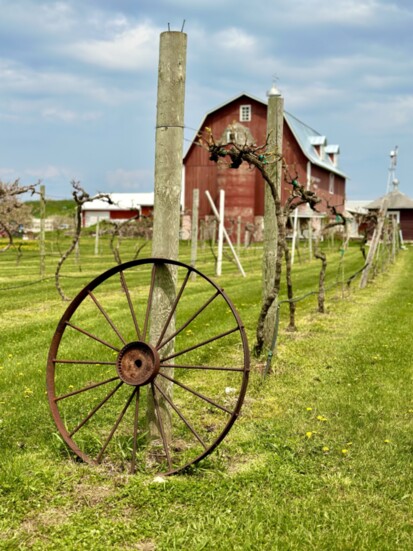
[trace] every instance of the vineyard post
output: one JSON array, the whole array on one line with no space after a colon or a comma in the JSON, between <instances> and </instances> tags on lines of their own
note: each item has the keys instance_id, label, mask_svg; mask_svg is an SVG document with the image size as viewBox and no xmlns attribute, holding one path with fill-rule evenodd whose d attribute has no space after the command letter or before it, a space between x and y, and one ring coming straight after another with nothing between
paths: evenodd
<instances>
[{"instance_id":1,"label":"vineyard post","mask_svg":"<svg viewBox=\"0 0 413 551\"><path fill-rule=\"evenodd\" d=\"M155 187L152 256L177 260L179 251L179 239L184 123L184 109L187 37L186 33L167 30L160 35L157 100L155 159ZM158 267L155 280L150 331L150 342L156 343L166 322L170 306L174 302L175 296L176 270L165 267ZM150 438L155 440L159 437L160 429L155 413L156 404L149 398L147 418ZM165 436L169 441L171 434L171 419L167 401L161 396L159 401L160 421L163 425ZM172 393L172 383L166 380L162 384L162 389L169 397ZM167 354L173 351L174 339L163 349L163 353ZM166 336L174 331L175 324L172 318Z\"/></svg>"}]
</instances>

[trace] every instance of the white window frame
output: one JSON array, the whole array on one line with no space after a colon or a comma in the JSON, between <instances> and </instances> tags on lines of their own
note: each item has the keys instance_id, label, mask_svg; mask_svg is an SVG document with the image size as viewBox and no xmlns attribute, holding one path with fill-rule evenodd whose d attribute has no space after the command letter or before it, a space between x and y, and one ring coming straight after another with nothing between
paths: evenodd
<instances>
[{"instance_id":1,"label":"white window frame","mask_svg":"<svg viewBox=\"0 0 413 551\"><path fill-rule=\"evenodd\" d=\"M227 140L226 138L227 143L237 143L237 132L236 132L232 130L228 130L227 133Z\"/></svg>"},{"instance_id":2,"label":"white window frame","mask_svg":"<svg viewBox=\"0 0 413 551\"><path fill-rule=\"evenodd\" d=\"M390 220L395 217L397 225L398 224L400 224L400 211L389 211L387 212L387 216Z\"/></svg>"},{"instance_id":3,"label":"white window frame","mask_svg":"<svg viewBox=\"0 0 413 551\"><path fill-rule=\"evenodd\" d=\"M250 105L244 104L246 105L240 105L239 118L240 122L250 122L251 120L251 114L252 110Z\"/></svg>"},{"instance_id":4,"label":"white window frame","mask_svg":"<svg viewBox=\"0 0 413 551\"><path fill-rule=\"evenodd\" d=\"M329 192L330 194L334 194L335 192L335 177L333 173L330 173L329 178Z\"/></svg>"}]
</instances>

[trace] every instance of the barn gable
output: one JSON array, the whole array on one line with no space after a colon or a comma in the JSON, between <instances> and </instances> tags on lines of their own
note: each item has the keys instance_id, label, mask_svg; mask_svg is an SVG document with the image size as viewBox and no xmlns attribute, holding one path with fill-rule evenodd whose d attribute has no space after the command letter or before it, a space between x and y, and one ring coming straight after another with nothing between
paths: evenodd
<instances>
[{"instance_id":1,"label":"barn gable","mask_svg":"<svg viewBox=\"0 0 413 551\"><path fill-rule=\"evenodd\" d=\"M267 135L267 103L247 93L242 93L207 113L203 119L197 132L184 157L185 180L184 207L187 212L191 211L193 190L198 188L200 197L199 215L201 219L212 214L210 206L205 197L206 189L217 202L220 188L225 190L226 220L233 220L241 216L246 223L254 223L264 214L264 192L265 184L259 171L244 164L235 170L211 161L207 150L197 144L197 137L203 134L208 127L216 140L223 144L233 141L252 143L259 145L265 144ZM343 208L345 193L345 176L339 165L339 145L328 145L325 137L286 111L284 115L283 138L283 154L288 170L282 185L283 200L287 197L292 187L288 184L292 177L298 177L300 183L308 187L313 186L315 190L324 200L322 210L327 211L327 203Z\"/></svg>"}]
</instances>

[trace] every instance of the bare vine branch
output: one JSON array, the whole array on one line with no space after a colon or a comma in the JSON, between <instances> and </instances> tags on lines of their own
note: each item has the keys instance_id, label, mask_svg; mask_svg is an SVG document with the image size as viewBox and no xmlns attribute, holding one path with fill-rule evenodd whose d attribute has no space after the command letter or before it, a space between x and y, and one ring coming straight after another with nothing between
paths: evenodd
<instances>
[{"instance_id":1,"label":"bare vine branch","mask_svg":"<svg viewBox=\"0 0 413 551\"><path fill-rule=\"evenodd\" d=\"M101 193L91 196L80 186L80 182L72 181L73 190L72 195L76 204L75 211L75 227L72 241L69 247L62 255L57 265L55 273L55 286L62 299L67 301L71 299L65 295L60 283L60 272L64 262L70 255L76 247L79 242L81 233L81 219L82 207L84 203L100 199L106 201L110 204L113 204L109 194Z\"/></svg>"}]
</instances>

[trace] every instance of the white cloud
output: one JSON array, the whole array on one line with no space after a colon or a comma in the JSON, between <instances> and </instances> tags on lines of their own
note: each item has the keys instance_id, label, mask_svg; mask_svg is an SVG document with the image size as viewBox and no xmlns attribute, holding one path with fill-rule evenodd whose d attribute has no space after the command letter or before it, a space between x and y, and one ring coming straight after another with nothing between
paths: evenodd
<instances>
[{"instance_id":1,"label":"white cloud","mask_svg":"<svg viewBox=\"0 0 413 551\"><path fill-rule=\"evenodd\" d=\"M119 168L113 171L108 172L106 176L107 186L105 186L111 190L116 191L118 190L132 192L149 191L153 189L154 174L152 170L145 169L127 170Z\"/></svg>"},{"instance_id":2,"label":"white cloud","mask_svg":"<svg viewBox=\"0 0 413 551\"><path fill-rule=\"evenodd\" d=\"M224 29L216 34L214 37L213 42L218 48L223 47L230 50L243 51L250 51L255 48L256 44L255 38L241 29L234 27Z\"/></svg>"},{"instance_id":3,"label":"white cloud","mask_svg":"<svg viewBox=\"0 0 413 551\"><path fill-rule=\"evenodd\" d=\"M16 179L20 179L22 183L33 183L33 181L58 180L69 181L71 177L72 172L66 168L53 165L47 165L45 166L29 168L20 171L15 168L0 167L0 180L7 181L15 181Z\"/></svg>"},{"instance_id":4,"label":"white cloud","mask_svg":"<svg viewBox=\"0 0 413 551\"><path fill-rule=\"evenodd\" d=\"M60 72L35 70L14 62L0 59L0 78L2 91L12 92L15 98L17 94L42 96L46 97L55 96L81 96L93 99L99 102L111 105L130 100L137 97L137 92L126 91L112 85L108 86L103 85L93 78L85 77L79 74L75 74Z\"/></svg>"},{"instance_id":5,"label":"white cloud","mask_svg":"<svg viewBox=\"0 0 413 551\"><path fill-rule=\"evenodd\" d=\"M379 0L335 0L329 3L324 0L296 0L292 3L291 0L281 0L282 6L278 6L280 20L286 20L291 23L298 24L303 24L313 26L323 24L339 24L357 26L370 25L370 26L387 14L396 14L399 10L395 4L388 2L384 3Z\"/></svg>"},{"instance_id":6,"label":"white cloud","mask_svg":"<svg viewBox=\"0 0 413 551\"><path fill-rule=\"evenodd\" d=\"M362 102L357 105L354 112L354 116L357 120L359 126L364 129L365 133L372 134L394 132L407 133L411 134L411 130L413 123L413 95L395 95L397 96L386 97L381 100L371 101L367 100Z\"/></svg>"},{"instance_id":7,"label":"white cloud","mask_svg":"<svg viewBox=\"0 0 413 551\"><path fill-rule=\"evenodd\" d=\"M87 122L93 121L98 119L101 117L101 113L95 112L77 112L72 110L64 109L56 107L48 107L43 109L41 114L45 119L61 121L66 123Z\"/></svg>"},{"instance_id":8,"label":"white cloud","mask_svg":"<svg viewBox=\"0 0 413 551\"><path fill-rule=\"evenodd\" d=\"M153 26L149 23L142 23L140 25L115 33L113 37L105 39L92 39L78 42L70 46L70 53L82 61L109 69L127 70L126 71L152 68L156 66L158 55L159 29Z\"/></svg>"}]
</instances>

